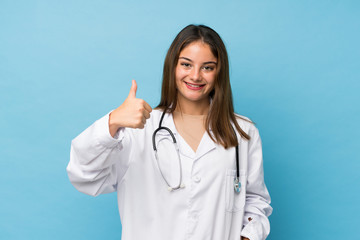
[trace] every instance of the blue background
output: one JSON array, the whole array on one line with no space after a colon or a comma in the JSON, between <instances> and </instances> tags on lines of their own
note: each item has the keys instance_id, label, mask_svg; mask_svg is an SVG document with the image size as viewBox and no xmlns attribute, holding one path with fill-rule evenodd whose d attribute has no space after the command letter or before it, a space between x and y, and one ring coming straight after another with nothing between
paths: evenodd
<instances>
[{"instance_id":1,"label":"blue background","mask_svg":"<svg viewBox=\"0 0 360 240\"><path fill-rule=\"evenodd\" d=\"M137 97L145 99L154 108L159 101L163 60L172 40L182 28L191 23L210 25L221 35L228 48L231 67L231 78L236 112L249 117L257 123L263 142L265 179L272 198L274 211L270 218L272 230L269 239L355 239L358 234L360 207L359 105L360 75L360 2L347 0L287 1L276 0L272 1L125 1L116 0L100 1L77 0L73 1L22 1L0 0L0 195L0 239L121 239L121 225L117 207L116 194L107 194L95 198L77 192L69 182L65 169L68 163L71 140L96 120L121 104L128 94L132 78L138 81Z\"/></svg>"}]
</instances>

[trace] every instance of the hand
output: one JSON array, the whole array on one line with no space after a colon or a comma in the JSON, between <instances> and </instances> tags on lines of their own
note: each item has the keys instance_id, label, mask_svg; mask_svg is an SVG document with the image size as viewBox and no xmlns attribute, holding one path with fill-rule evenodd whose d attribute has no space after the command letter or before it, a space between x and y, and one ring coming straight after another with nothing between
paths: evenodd
<instances>
[{"instance_id":1,"label":"hand","mask_svg":"<svg viewBox=\"0 0 360 240\"><path fill-rule=\"evenodd\" d=\"M135 80L132 80L132 85L128 96L122 104L116 109L110 113L109 120L109 127L111 136L115 137L114 136L117 131L120 127L138 128L143 129L146 122L146 119L150 118L150 114L152 110L151 106L146 102L142 99L136 98L137 85Z\"/></svg>"}]
</instances>

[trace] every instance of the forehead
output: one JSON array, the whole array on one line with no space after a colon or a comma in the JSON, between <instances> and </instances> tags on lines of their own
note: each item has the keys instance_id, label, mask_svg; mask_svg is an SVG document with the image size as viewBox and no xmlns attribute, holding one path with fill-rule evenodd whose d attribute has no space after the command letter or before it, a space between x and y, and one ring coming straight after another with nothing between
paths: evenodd
<instances>
[{"instance_id":1,"label":"forehead","mask_svg":"<svg viewBox=\"0 0 360 240\"><path fill-rule=\"evenodd\" d=\"M195 41L186 46L180 53L179 57L185 57L189 58L193 60L200 60L213 61L217 59L213 54L209 45L208 44L201 41Z\"/></svg>"}]
</instances>

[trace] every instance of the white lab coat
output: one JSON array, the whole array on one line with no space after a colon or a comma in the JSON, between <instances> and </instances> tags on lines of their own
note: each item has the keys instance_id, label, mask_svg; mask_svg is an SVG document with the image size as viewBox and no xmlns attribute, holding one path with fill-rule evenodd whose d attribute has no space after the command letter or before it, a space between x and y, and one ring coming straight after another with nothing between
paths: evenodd
<instances>
[{"instance_id":1,"label":"white lab coat","mask_svg":"<svg viewBox=\"0 0 360 240\"><path fill-rule=\"evenodd\" d=\"M158 168L152 144L152 134L157 129L162 112L158 110L153 110L150 117L147 121L144 129L121 128L113 139L109 133L108 120L108 114L98 120L72 141L70 159L67 169L70 181L81 192L95 196L104 193L117 191L119 212L122 224L122 240L137 240L141 239L154 240L183 240L187 239L202 240L239 240L241 235L254 240L265 239L271 230L268 218L272 211L269 194L264 182L262 151L261 141L257 128L252 124L241 119L238 120L239 126L252 137L250 141L240 138L239 151L241 192L238 194L234 192L233 181L236 171L235 148L224 149L221 145L214 143L206 131L195 153L191 148L177 132L171 114L165 115L162 125L171 129L177 139L182 163L182 176L185 188L170 192ZM162 140L169 138L169 134L163 130L158 132L156 139L160 163L164 176L172 186L177 185L179 178L179 170L176 151L171 142ZM253 218L249 223L248 217Z\"/></svg>"}]
</instances>

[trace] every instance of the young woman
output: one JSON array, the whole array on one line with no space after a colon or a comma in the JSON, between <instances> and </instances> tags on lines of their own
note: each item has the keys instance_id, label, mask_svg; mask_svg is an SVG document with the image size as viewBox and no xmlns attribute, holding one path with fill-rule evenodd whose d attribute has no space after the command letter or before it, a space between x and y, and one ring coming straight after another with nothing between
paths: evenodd
<instances>
[{"instance_id":1,"label":"young woman","mask_svg":"<svg viewBox=\"0 0 360 240\"><path fill-rule=\"evenodd\" d=\"M266 238L270 230L268 218L272 211L269 194L265 185L264 180L261 139L257 129L248 118L234 114L229 76L229 67L226 49L219 35L209 27L189 25L178 34L169 49L164 64L161 103L153 110L144 100L136 98L137 85L133 79L129 95L122 105L97 121L72 141L70 161L67 169L71 183L80 191L93 196L116 191L118 195L118 204L122 225L122 240L183 240L187 239L204 240L238 240L243 239L258 240Z\"/></svg>"}]
</instances>

